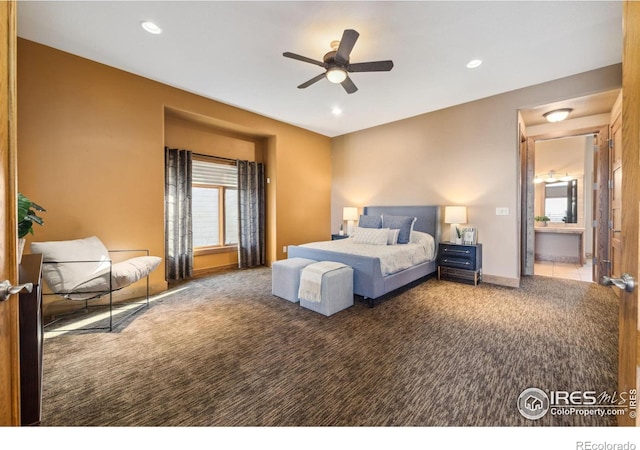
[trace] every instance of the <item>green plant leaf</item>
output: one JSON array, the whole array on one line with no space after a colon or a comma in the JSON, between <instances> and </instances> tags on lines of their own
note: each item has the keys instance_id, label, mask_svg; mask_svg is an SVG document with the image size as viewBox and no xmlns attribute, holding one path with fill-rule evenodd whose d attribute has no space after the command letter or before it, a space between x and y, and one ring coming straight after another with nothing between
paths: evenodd
<instances>
[{"instance_id":1,"label":"green plant leaf","mask_svg":"<svg viewBox=\"0 0 640 450\"><path fill-rule=\"evenodd\" d=\"M29 233L33 234L33 222L43 226L44 222L43 219L37 215L37 212L42 212L46 211L43 207L33 202L29 198L18 192L17 206L18 226L18 238L23 238Z\"/></svg>"}]
</instances>

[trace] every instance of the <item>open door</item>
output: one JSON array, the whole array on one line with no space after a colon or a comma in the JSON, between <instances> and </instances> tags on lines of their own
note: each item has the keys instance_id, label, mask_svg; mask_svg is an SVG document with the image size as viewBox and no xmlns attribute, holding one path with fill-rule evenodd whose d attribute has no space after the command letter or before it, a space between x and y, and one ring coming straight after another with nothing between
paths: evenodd
<instances>
[{"instance_id":1,"label":"open door","mask_svg":"<svg viewBox=\"0 0 640 450\"><path fill-rule=\"evenodd\" d=\"M640 179L640 2L625 1L623 13L623 81L621 109L621 124L612 137L613 153L620 152L620 165L612 164L614 176L612 189L617 191L614 195L619 196L619 204L614 206L619 217L612 220L612 231L617 242L612 242L615 260L612 266L612 278L604 277L605 284L613 284L620 300L619 319L618 391L636 399L636 405L630 402L628 414L618 416L618 425L633 426L639 424L637 416L638 356L638 289L635 285L640 278L638 256L640 252Z\"/></svg>"},{"instance_id":2,"label":"open door","mask_svg":"<svg viewBox=\"0 0 640 450\"><path fill-rule=\"evenodd\" d=\"M0 254L0 281L7 280L13 285L17 284L17 229L16 218L17 181L16 140L17 132L16 121L16 2L3 0L0 4L0 90L0 165ZM6 301L0 298L0 425L20 425L19 336L18 295L9 295Z\"/></svg>"},{"instance_id":3,"label":"open door","mask_svg":"<svg viewBox=\"0 0 640 450\"><path fill-rule=\"evenodd\" d=\"M640 276L638 258L640 254L639 218L640 208L640 2L626 0L624 5L623 18L623 82L622 105L622 171L624 175L622 183L623 194L622 203L624 213L622 219L622 235L624 250L621 263L621 270L639 280ZM621 293L620 302L619 389L629 392L633 391L637 394L638 382L638 287L629 292L629 288ZM639 425L640 421L630 415L621 417L620 425Z\"/></svg>"}]
</instances>

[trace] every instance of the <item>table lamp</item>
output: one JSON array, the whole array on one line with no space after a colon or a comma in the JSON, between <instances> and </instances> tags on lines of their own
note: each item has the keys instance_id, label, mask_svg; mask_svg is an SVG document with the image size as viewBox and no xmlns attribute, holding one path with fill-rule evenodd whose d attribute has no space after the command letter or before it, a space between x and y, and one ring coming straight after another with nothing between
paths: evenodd
<instances>
[{"instance_id":1,"label":"table lamp","mask_svg":"<svg viewBox=\"0 0 640 450\"><path fill-rule=\"evenodd\" d=\"M343 207L343 220L347 221L347 233L349 236L353 234L354 230L354 221L358 220L358 211L357 207Z\"/></svg>"},{"instance_id":2,"label":"table lamp","mask_svg":"<svg viewBox=\"0 0 640 450\"><path fill-rule=\"evenodd\" d=\"M455 243L458 237L457 230L460 224L467 223L467 212L465 206L445 206L445 217L444 222L451 225L450 232L450 242Z\"/></svg>"}]
</instances>

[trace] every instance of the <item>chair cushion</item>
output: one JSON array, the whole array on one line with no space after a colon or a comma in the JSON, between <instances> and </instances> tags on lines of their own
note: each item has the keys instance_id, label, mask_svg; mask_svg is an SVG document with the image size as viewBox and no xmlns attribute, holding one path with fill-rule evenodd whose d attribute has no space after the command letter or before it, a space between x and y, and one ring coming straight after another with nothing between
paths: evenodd
<instances>
[{"instance_id":1,"label":"chair cushion","mask_svg":"<svg viewBox=\"0 0 640 450\"><path fill-rule=\"evenodd\" d=\"M154 256L143 256L132 258L112 265L112 279L111 290L118 290L136 282L147 276L151 272L157 268L161 261L161 258ZM72 288L72 292L89 292L94 293L98 292L109 291L109 269L108 267L99 273L92 274L91 278L81 281Z\"/></svg>"}]
</instances>

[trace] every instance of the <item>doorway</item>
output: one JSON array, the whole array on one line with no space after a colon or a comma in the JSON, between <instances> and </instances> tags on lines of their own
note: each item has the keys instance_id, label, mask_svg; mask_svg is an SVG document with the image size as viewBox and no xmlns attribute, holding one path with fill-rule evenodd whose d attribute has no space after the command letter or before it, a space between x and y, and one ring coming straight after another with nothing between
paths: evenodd
<instances>
[{"instance_id":1,"label":"doorway","mask_svg":"<svg viewBox=\"0 0 640 450\"><path fill-rule=\"evenodd\" d=\"M591 282L593 280L592 267L593 230L592 223L593 191L592 187L593 173L594 143L595 135L587 134L547 139L534 139L535 149L534 204L534 275Z\"/></svg>"},{"instance_id":2,"label":"doorway","mask_svg":"<svg viewBox=\"0 0 640 450\"><path fill-rule=\"evenodd\" d=\"M598 280L602 274L607 274L608 254L608 165L609 161L608 142L608 131L611 111L621 90L617 89L598 94L520 110L521 126L522 195L521 216L521 275L559 276L584 281ZM564 107L572 112L564 122L546 123L545 112ZM570 154L582 154L581 162L574 157L571 164ZM573 150L561 150L565 146L573 147ZM546 217L553 220L538 220ZM539 152L541 161L536 160ZM570 189L576 194L573 198Z\"/></svg>"}]
</instances>

